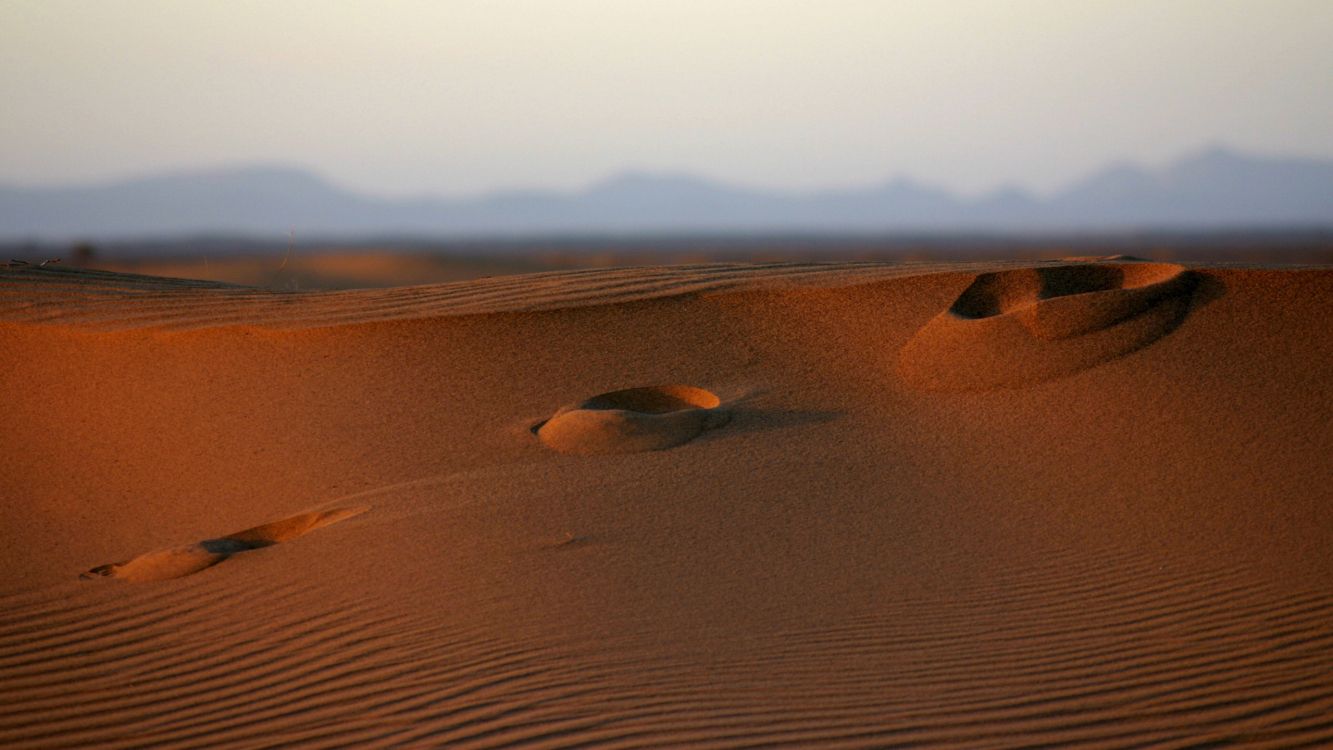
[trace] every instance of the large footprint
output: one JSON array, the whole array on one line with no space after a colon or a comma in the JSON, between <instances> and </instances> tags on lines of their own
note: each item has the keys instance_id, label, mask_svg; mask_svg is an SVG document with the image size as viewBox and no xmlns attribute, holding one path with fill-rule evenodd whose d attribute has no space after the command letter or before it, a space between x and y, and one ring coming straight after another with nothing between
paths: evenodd
<instances>
[{"instance_id":1,"label":"large footprint","mask_svg":"<svg viewBox=\"0 0 1333 750\"><path fill-rule=\"evenodd\" d=\"M81 577L87 579L110 577L136 582L157 581L183 577L216 565L235 554L296 539L315 529L330 525L370 510L368 506L358 506L327 511L301 514L217 538L185 546L142 554L127 561L99 566L83 573Z\"/></svg>"},{"instance_id":2,"label":"large footprint","mask_svg":"<svg viewBox=\"0 0 1333 750\"><path fill-rule=\"evenodd\" d=\"M1028 385L1077 372L1143 347L1171 331L1188 310L1196 279L1182 265L1127 262L1123 263L1087 263L1008 270L979 275L948 309L931 320L901 349L897 371L912 386L930 390L977 390Z\"/></svg>"},{"instance_id":3,"label":"large footprint","mask_svg":"<svg viewBox=\"0 0 1333 750\"><path fill-rule=\"evenodd\" d=\"M548 420L536 426L534 430L543 444L559 452L585 454L605 454L660 450L688 442L705 430L722 426L730 420L717 395L703 389L685 385L665 385L629 389L605 393L561 409Z\"/></svg>"}]
</instances>

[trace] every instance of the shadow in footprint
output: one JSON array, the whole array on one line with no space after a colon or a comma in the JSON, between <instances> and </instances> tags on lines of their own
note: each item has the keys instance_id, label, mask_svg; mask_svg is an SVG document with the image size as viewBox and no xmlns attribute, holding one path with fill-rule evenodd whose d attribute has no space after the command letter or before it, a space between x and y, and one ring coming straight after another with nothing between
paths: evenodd
<instances>
[{"instance_id":1,"label":"shadow in footprint","mask_svg":"<svg viewBox=\"0 0 1333 750\"><path fill-rule=\"evenodd\" d=\"M913 336L899 353L898 372L909 385L926 390L978 390L1029 385L1072 374L1147 346L1176 328L1192 308L1201 277L1176 264L1119 262L1071 264L1008 270L978 275L947 310L934 318Z\"/></svg>"},{"instance_id":2,"label":"shadow in footprint","mask_svg":"<svg viewBox=\"0 0 1333 750\"><path fill-rule=\"evenodd\" d=\"M368 505L301 514L218 538L205 540L196 544L146 553L123 562L102 565L80 574L84 579L115 578L136 582L167 580L186 576L203 570L222 562L235 554L293 540L315 529L330 525L368 511Z\"/></svg>"}]
</instances>

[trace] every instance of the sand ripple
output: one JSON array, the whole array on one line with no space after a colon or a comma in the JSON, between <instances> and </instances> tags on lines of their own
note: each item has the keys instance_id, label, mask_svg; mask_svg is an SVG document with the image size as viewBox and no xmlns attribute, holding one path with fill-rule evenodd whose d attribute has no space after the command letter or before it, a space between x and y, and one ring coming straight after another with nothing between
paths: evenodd
<instances>
[{"instance_id":1,"label":"sand ripple","mask_svg":"<svg viewBox=\"0 0 1333 750\"><path fill-rule=\"evenodd\" d=\"M1007 571L955 601L904 600L820 627L776 628L718 642L719 654L681 653L665 659L651 631L627 632L613 641L511 639L477 630L456 630L372 601L353 602L329 585L302 586L299 580L273 580L254 591L224 584L198 585L109 595L87 589L58 605L8 601L0 628L0 743L25 747L142 747L393 744L463 747L746 747L755 745L841 747L948 746L1116 746L1207 741L1272 747L1333 742L1333 593L1285 593L1252 585L1241 569L1186 573L1154 559L1087 555L1080 551L1039 570Z\"/></svg>"},{"instance_id":2,"label":"sand ripple","mask_svg":"<svg viewBox=\"0 0 1333 750\"><path fill-rule=\"evenodd\" d=\"M499 277L435 285L386 289L322 292L278 292L217 283L51 267L0 270L0 321L62 325L101 330L148 328L175 330L239 325L278 328L302 328L455 315L551 310L727 291L839 286L937 272L993 268L997 263L948 264L857 262L849 263L723 263L620 269L591 269Z\"/></svg>"}]
</instances>

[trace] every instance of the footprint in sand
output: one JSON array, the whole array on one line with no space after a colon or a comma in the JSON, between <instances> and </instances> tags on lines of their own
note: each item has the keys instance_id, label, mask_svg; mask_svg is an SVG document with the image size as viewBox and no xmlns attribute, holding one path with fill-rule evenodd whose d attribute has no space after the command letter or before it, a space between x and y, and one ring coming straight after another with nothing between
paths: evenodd
<instances>
[{"instance_id":1,"label":"footprint in sand","mask_svg":"<svg viewBox=\"0 0 1333 750\"><path fill-rule=\"evenodd\" d=\"M946 311L932 319L900 350L898 373L912 386L930 390L977 390L1028 385L1074 373L1144 347L1172 330L1187 313L1197 279L1181 265L1133 262L1101 262L1009 270L980 274Z\"/></svg>"},{"instance_id":2,"label":"footprint in sand","mask_svg":"<svg viewBox=\"0 0 1333 750\"><path fill-rule=\"evenodd\" d=\"M532 428L543 444L560 452L582 454L606 454L661 450L688 442L704 431L725 425L730 416L714 393L697 387L682 385L665 385L622 390L601 394L574 405L562 408L548 420Z\"/></svg>"},{"instance_id":3,"label":"footprint in sand","mask_svg":"<svg viewBox=\"0 0 1333 750\"><path fill-rule=\"evenodd\" d=\"M203 570L219 563L235 554L293 540L315 529L330 525L370 510L367 505L298 515L192 545L145 553L124 562L101 565L83 573L81 577L87 579L107 577L136 582L157 581L183 577Z\"/></svg>"}]
</instances>

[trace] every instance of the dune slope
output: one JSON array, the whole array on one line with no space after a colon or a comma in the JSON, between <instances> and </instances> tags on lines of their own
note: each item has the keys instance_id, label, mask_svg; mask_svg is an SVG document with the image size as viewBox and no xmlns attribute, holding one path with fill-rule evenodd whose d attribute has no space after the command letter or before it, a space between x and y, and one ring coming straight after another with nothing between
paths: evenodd
<instances>
[{"instance_id":1,"label":"dune slope","mask_svg":"<svg viewBox=\"0 0 1333 750\"><path fill-rule=\"evenodd\" d=\"M554 273L365 292L280 293L209 283L53 269L0 269L0 457L0 745L21 747L360 746L492 747L1311 746L1333 743L1333 388L1333 269L1141 266L1125 260L1033 264L731 264ZM560 414L585 414L542 436Z\"/></svg>"}]
</instances>

